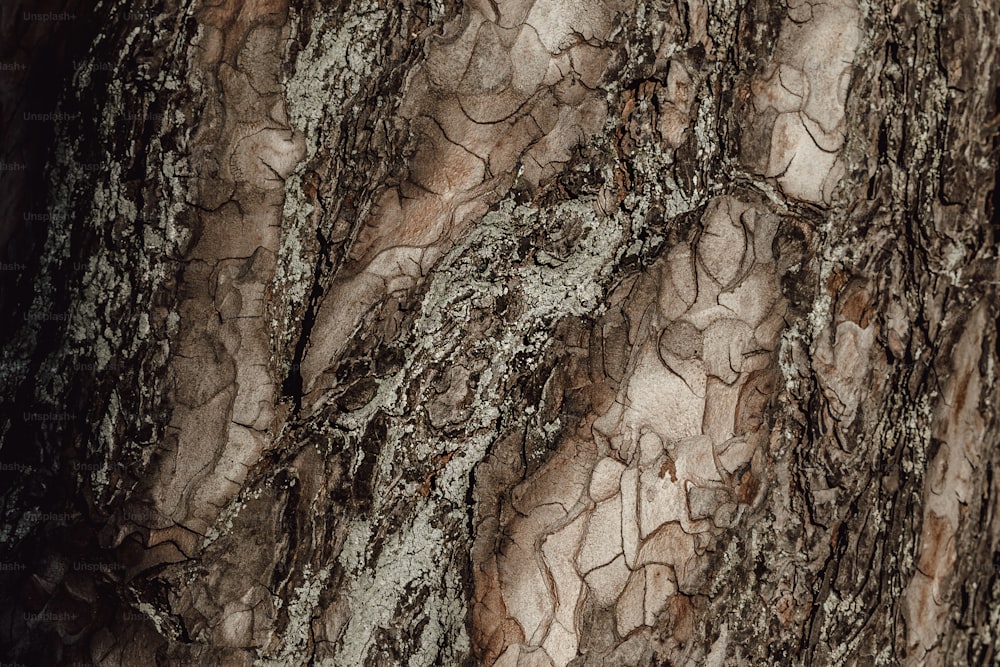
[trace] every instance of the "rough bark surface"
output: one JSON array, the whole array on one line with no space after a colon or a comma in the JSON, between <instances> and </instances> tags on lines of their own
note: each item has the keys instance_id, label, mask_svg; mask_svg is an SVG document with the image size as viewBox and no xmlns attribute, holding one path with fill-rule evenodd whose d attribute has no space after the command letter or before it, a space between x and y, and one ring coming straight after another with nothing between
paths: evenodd
<instances>
[{"instance_id":1,"label":"rough bark surface","mask_svg":"<svg viewBox=\"0 0 1000 667\"><path fill-rule=\"evenodd\" d=\"M993 664L1000 648L1000 432L997 383L1000 204L1000 5L974 1L702 2L698 0L301 0L102 0L92 7L25 0L4 8L2 258L2 485L0 646L6 659L26 664L171 665L326 665Z\"/></svg>"}]
</instances>

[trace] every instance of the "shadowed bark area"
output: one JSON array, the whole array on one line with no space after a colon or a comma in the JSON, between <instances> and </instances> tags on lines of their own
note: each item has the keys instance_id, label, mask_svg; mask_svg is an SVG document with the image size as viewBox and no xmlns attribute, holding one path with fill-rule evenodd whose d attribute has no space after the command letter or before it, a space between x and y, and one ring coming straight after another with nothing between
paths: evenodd
<instances>
[{"instance_id":1,"label":"shadowed bark area","mask_svg":"<svg viewBox=\"0 0 1000 667\"><path fill-rule=\"evenodd\" d=\"M17 62L40 61L44 42L74 32L48 98L34 94L43 70L17 70L1 100L7 169L0 243L16 277L3 285L0 573L0 651L21 664L178 665L377 665L992 664L1000 647L997 368L1000 105L1000 21L995 3L793 3L614 0L143 2L104 1L93 8L24 6L3 19ZM24 100L38 100L52 144L26 149ZM41 226L20 215L37 209Z\"/></svg>"}]
</instances>

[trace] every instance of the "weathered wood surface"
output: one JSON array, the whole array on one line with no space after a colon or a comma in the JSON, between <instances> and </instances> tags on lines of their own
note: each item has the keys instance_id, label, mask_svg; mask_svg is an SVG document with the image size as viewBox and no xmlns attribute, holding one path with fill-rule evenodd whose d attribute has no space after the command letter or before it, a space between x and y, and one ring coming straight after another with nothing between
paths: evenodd
<instances>
[{"instance_id":1,"label":"weathered wood surface","mask_svg":"<svg viewBox=\"0 0 1000 667\"><path fill-rule=\"evenodd\" d=\"M3 262L30 257L3 287L3 500L0 645L8 659L27 663L291 665L991 664L1000 642L997 338L1000 21L996 2L703 3L698 0L247 1L104 2L90 8L13 3L3 22L9 62L35 62L63 34L74 66L51 75L51 146L27 152L15 116L51 70L18 70L3 98L5 142L19 150L26 169L0 174L28 195L4 195ZM39 21L40 11L75 11L74 21Z\"/></svg>"}]
</instances>

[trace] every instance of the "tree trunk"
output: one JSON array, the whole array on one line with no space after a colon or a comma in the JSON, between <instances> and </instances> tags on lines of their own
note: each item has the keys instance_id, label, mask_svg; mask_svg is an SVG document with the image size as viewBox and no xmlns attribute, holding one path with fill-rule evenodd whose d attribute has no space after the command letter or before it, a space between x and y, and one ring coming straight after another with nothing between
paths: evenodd
<instances>
[{"instance_id":1,"label":"tree trunk","mask_svg":"<svg viewBox=\"0 0 1000 667\"><path fill-rule=\"evenodd\" d=\"M170 665L920 665L993 664L1000 648L1000 463L997 372L1000 109L1000 5L967 1L789 3L646 0L305 0L101 2L22 0L4 9L3 192L2 490L0 644L7 659L27 664Z\"/></svg>"}]
</instances>

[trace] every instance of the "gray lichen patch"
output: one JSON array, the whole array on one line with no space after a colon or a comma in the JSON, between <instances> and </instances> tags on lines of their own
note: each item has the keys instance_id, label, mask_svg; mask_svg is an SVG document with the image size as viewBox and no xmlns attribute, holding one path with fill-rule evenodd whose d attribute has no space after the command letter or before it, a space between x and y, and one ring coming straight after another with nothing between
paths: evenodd
<instances>
[{"instance_id":1,"label":"gray lichen patch","mask_svg":"<svg viewBox=\"0 0 1000 667\"><path fill-rule=\"evenodd\" d=\"M351 616L344 630L336 657L327 664L336 665L362 664L379 654L377 630L394 624L399 605L411 605L417 600L407 599L418 591L430 594L419 602L424 611L410 621L423 626L419 643L408 656L410 664L421 666L458 662L468 652L468 640L464 632L465 603L463 585L459 572L453 567L442 570L442 565L453 562L454 555L447 536L439 527L435 507L426 503L410 525L399 526L399 532L389 539L375 563L364 553L374 536L366 522L357 522L352 526L339 560L350 577L345 593Z\"/></svg>"},{"instance_id":2,"label":"gray lichen patch","mask_svg":"<svg viewBox=\"0 0 1000 667\"><path fill-rule=\"evenodd\" d=\"M392 431L379 459L383 487L395 472L421 465L418 461L449 450L455 452L436 476L430 498L414 495L408 502L416 503L412 519L381 538L382 513L391 510L398 500L392 497L380 498L373 508L374 520L360 519L352 526L339 562L353 574L348 597L351 616L338 657L330 664L351 664L378 651L365 640L396 615L398 605L408 606L407 590L433 590L440 602L422 607L432 611L412 658L414 665L456 660L467 651L468 641L460 621L465 615L465 587L456 572L442 573L441 565L459 559L450 530L443 530L434 506L454 507L447 523L464 524L462 504L470 489L470 474L486 454L497 431L498 420L514 413L514 406L496 405L511 373L521 373L540 362L548 346L547 337L539 334L566 316L588 314L597 308L614 264L623 227L622 221L594 213L593 201L571 202L543 214L562 225L577 217L586 229L561 268L546 267L516 253L519 239L541 224L537 210L507 201L481 221L439 263L429 279L412 332L413 348L401 375L421 374L431 358L440 364L468 364L469 350L456 346L455 327L473 327L485 306L503 298L517 305L517 317L505 322L503 330L473 346L472 354L488 356L475 366L482 369L462 430L465 434L460 444L449 438L431 438L419 424L421 412L407 413L396 392L380 393L362 414L372 414L373 405L384 401L383 408L407 421L417 420L417 428ZM489 275L477 270L485 258L511 257L505 265L493 264ZM374 539L387 541L374 562L365 551ZM515 358L527 363L527 368L510 366ZM451 583L442 587L442 575ZM423 623L423 616L410 622Z\"/></svg>"},{"instance_id":3,"label":"gray lichen patch","mask_svg":"<svg viewBox=\"0 0 1000 667\"><path fill-rule=\"evenodd\" d=\"M318 153L323 153L342 141L340 134L346 111L345 101L357 98L365 81L373 76L375 68L386 66L379 62L380 52L367 46L386 30L392 15L371 3L364 3L345 16L322 10L308 18L308 40L297 52L284 84L289 125L305 136L306 155L299 173L292 174L286 181L285 201L282 213L279 260L274 282L275 302L269 306L278 318L273 324L273 344L277 350L289 349L293 344L302 311L314 280L317 246L315 239L317 228L327 230L335 221L321 218L313 195L306 195L307 174L303 171L312 164ZM290 39L293 43L307 27L302 16L293 13L290 28ZM286 365L291 362L289 355L280 360Z\"/></svg>"}]
</instances>

